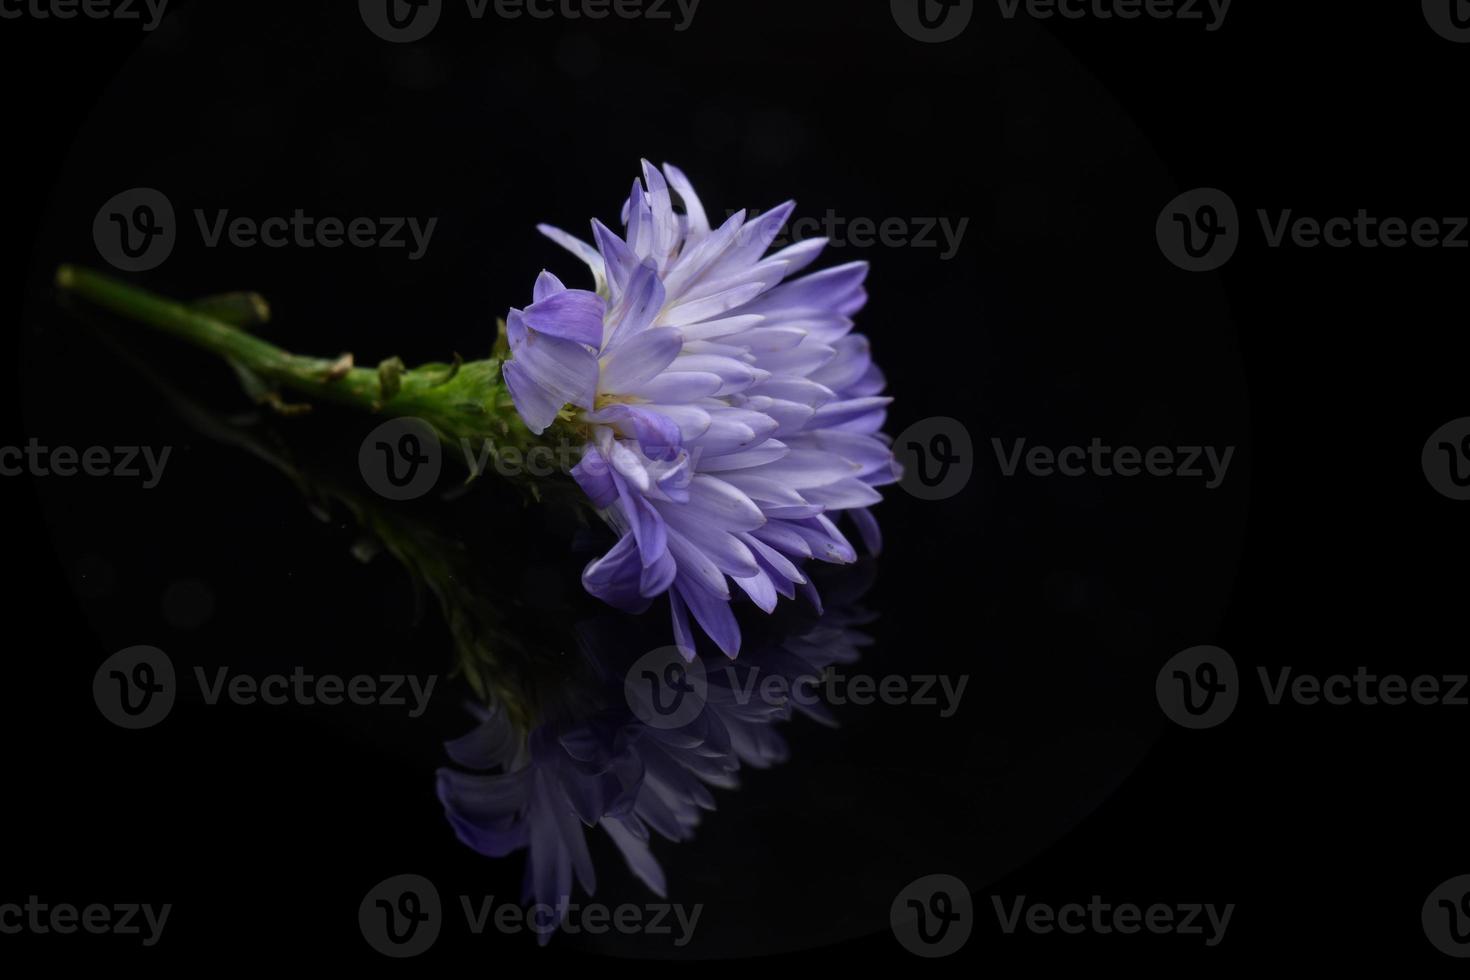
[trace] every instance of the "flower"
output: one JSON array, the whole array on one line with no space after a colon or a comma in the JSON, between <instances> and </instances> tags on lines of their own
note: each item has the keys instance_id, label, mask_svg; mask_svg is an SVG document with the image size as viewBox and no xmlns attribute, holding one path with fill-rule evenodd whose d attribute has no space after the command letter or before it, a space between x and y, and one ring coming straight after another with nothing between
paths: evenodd
<instances>
[{"instance_id":1,"label":"flower","mask_svg":"<svg viewBox=\"0 0 1470 980\"><path fill-rule=\"evenodd\" d=\"M765 613L799 590L821 603L800 565L809 559L840 564L854 561L857 553L832 518L846 511L871 551L882 543L868 508L882 500L876 488L896 481L901 473L882 428L886 419L885 381L851 318L866 304L867 263L855 262L792 279L817 259L827 240L806 240L766 255L794 208L791 201L754 218L741 211L714 229L688 178L674 166L658 169L646 162L623 209L624 237L593 220L594 247L550 226L540 230L583 260L593 272L595 291L572 289L543 271L527 309L510 311L506 326L511 355L503 375L521 419L538 435L557 424L586 443L574 476L620 540L584 570L584 587L613 606L638 613L668 592L676 643L690 659L696 646L690 616L729 658L740 651L740 630L731 608L731 581Z\"/></svg>"}]
</instances>

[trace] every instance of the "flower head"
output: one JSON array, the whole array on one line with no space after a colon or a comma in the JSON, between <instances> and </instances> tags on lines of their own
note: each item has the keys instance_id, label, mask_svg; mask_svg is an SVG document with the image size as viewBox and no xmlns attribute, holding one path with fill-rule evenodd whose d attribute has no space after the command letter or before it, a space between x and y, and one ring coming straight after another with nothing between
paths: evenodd
<instances>
[{"instance_id":1,"label":"flower head","mask_svg":"<svg viewBox=\"0 0 1470 980\"><path fill-rule=\"evenodd\" d=\"M551 226L540 230L588 264L596 291L570 289L549 272L540 275L531 305L506 317L511 356L502 369L516 407L529 428L539 434L558 423L586 440L585 454L573 474L620 540L583 572L587 591L622 609L641 611L667 592L677 644L689 657L696 647L690 615L729 657L738 654L741 633L730 607L732 585L767 613L800 590L820 602L801 567L807 559L846 564L857 554L832 518L847 511L870 549L879 548L878 526L866 509L882 499L875 488L898 480L899 470L882 428L886 418L885 382L852 318L866 304L867 263L857 262L794 278L817 259L827 240L806 240L767 255L795 206L789 202L754 218L741 211L715 229L688 179L676 167L645 164L623 209L624 236L593 220L593 247Z\"/></svg>"}]
</instances>

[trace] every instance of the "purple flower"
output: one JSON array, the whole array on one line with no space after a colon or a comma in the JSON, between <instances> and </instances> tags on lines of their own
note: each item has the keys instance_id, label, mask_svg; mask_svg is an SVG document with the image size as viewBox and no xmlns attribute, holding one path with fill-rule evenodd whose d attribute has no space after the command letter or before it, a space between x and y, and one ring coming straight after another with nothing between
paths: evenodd
<instances>
[{"instance_id":1,"label":"purple flower","mask_svg":"<svg viewBox=\"0 0 1470 980\"><path fill-rule=\"evenodd\" d=\"M672 165L659 170L646 162L623 211L624 236L593 220L594 247L552 227L541 231L588 263L596 291L570 289L549 272L540 275L530 307L508 313L507 327L512 357L504 365L504 377L523 420L538 435L556 424L585 442L585 453L573 474L620 540L584 570L586 590L619 608L638 613L668 592L676 642L688 658L695 652L691 616L729 658L738 655L741 632L729 604L740 592L767 613L799 591L820 602L801 566L809 559L847 564L857 553L833 519L846 511L870 551L881 547L878 526L867 509L882 499L876 489L901 475L883 428L889 400L866 338L853 332L853 316L866 304L867 263L853 263L794 278L817 259L827 240L808 240L766 255L794 208L790 202L749 220L743 210L715 229L685 175Z\"/></svg>"}]
</instances>

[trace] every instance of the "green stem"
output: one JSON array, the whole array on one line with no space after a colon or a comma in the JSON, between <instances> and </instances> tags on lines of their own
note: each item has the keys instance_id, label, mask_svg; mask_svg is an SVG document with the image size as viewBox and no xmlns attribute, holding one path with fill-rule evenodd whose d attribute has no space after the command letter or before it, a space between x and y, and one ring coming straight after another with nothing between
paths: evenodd
<instances>
[{"instance_id":1,"label":"green stem","mask_svg":"<svg viewBox=\"0 0 1470 980\"><path fill-rule=\"evenodd\" d=\"M56 286L111 312L169 333L191 344L239 363L267 382L284 386L309 396L374 411L383 408L378 371L355 367L344 370L342 361L296 355L190 307L83 268L63 264L57 271Z\"/></svg>"},{"instance_id":2,"label":"green stem","mask_svg":"<svg viewBox=\"0 0 1470 980\"><path fill-rule=\"evenodd\" d=\"M499 358L449 364L425 364L409 371L394 357L373 369L352 366L350 355L334 359L301 356L285 351L220 318L225 315L244 323L268 315L268 310L257 296L243 309L236 300L221 305L220 298L191 306L161 297L94 271L64 264L57 270L57 288L118 315L155 328L226 359L249 372L247 387L258 398L286 411L275 389L286 388L313 399L341 404L371 412L419 418L431 425L445 445L472 465L487 449L498 457L512 448L523 455L534 447L556 448L580 437L553 429L540 438L530 432L518 415L501 374ZM221 311L218 316L208 315L205 310Z\"/></svg>"}]
</instances>

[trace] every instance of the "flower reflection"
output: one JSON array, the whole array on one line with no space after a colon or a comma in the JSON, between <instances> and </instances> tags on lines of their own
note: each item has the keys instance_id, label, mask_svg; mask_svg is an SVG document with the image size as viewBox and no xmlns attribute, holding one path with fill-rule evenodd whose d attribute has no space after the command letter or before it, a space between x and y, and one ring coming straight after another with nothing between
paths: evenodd
<instances>
[{"instance_id":1,"label":"flower reflection","mask_svg":"<svg viewBox=\"0 0 1470 980\"><path fill-rule=\"evenodd\" d=\"M674 843L691 839L704 813L717 807L712 789L737 789L741 766L765 769L788 759L788 745L777 726L800 712L829 727L836 724L825 704L813 698L769 698L760 691L790 690L836 666L854 663L870 640L862 628L873 618L856 603L871 583L872 563L841 569L823 582L823 592L832 596L827 609L793 614L733 664L721 658L702 658L705 681L697 714L676 726L650 724L624 697L625 678L648 647L647 633L633 617L601 620L578 629L578 651L590 667L578 696L542 700L577 707L543 716L527 729L518 727L501 704L475 708L480 725L446 747L454 765L440 770L437 790L451 824L464 844L487 856L502 857L523 849L527 852L522 902L552 910L556 925L565 918L575 881L590 897L598 884L586 837L598 827L607 834L635 876L660 898L667 898L668 882L650 845L654 834ZM550 940L551 928L539 930L542 944Z\"/></svg>"}]
</instances>

